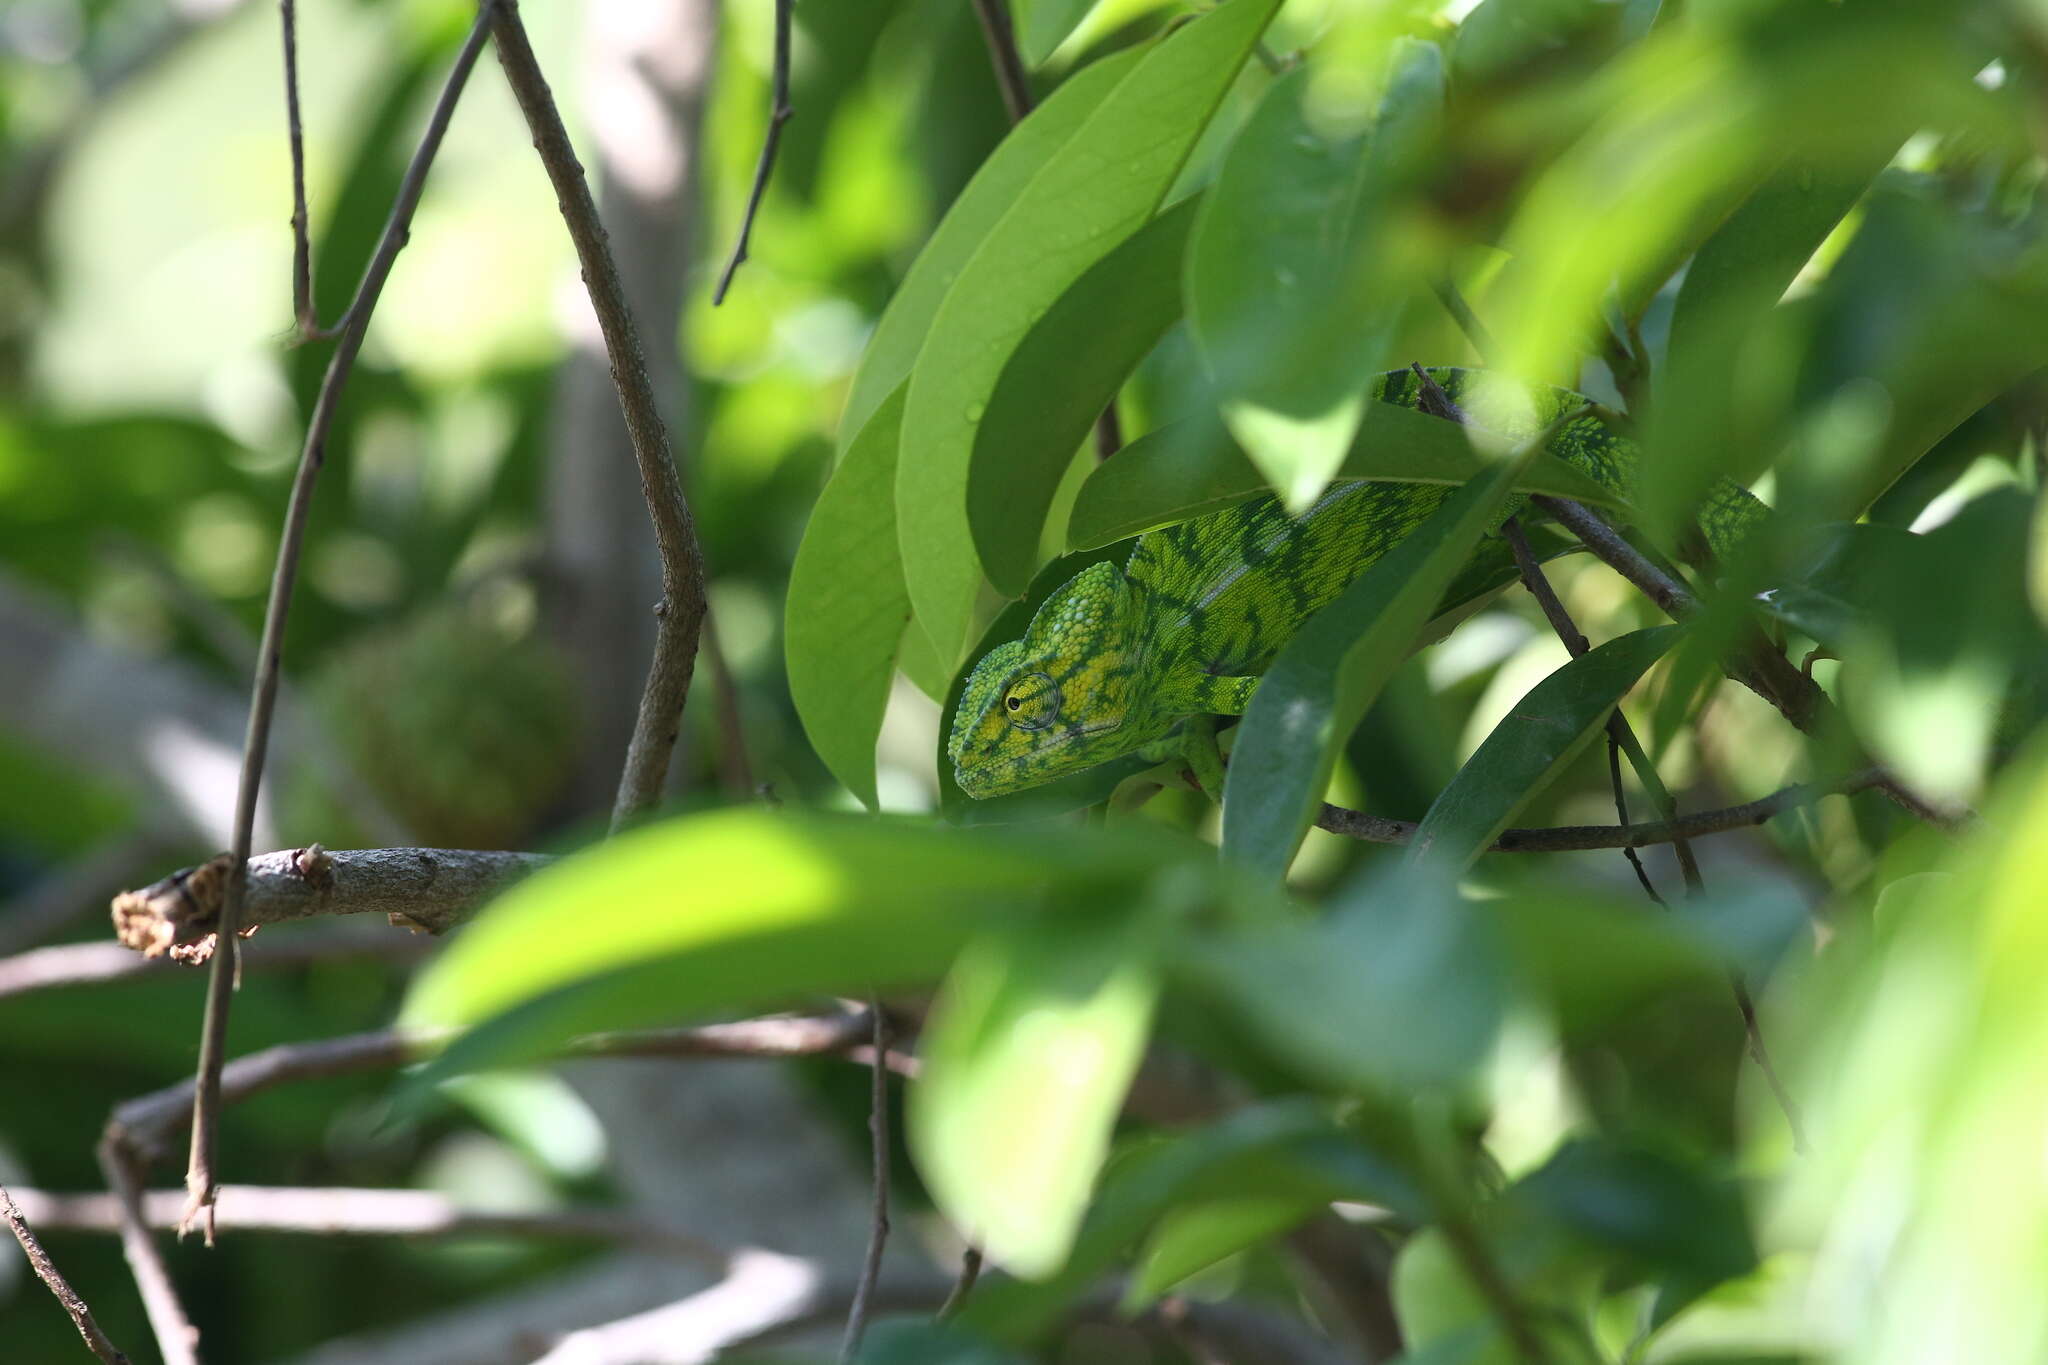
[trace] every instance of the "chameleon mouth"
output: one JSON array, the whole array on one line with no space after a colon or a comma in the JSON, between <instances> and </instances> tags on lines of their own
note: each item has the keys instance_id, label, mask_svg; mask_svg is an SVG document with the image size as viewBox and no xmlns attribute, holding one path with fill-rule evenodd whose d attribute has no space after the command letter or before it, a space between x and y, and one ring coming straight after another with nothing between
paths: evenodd
<instances>
[{"instance_id":1,"label":"chameleon mouth","mask_svg":"<svg viewBox=\"0 0 2048 1365\"><path fill-rule=\"evenodd\" d=\"M955 760L955 783L969 797L981 799L1042 784L1067 774L1063 772L1046 773L1037 769L1036 764L1080 739L1120 728L1123 722L1120 718L1076 726L1044 738L1023 756L1032 766L1029 779L1016 787L1003 787L999 782L990 780L1000 769L1003 760L992 757L970 764Z\"/></svg>"}]
</instances>

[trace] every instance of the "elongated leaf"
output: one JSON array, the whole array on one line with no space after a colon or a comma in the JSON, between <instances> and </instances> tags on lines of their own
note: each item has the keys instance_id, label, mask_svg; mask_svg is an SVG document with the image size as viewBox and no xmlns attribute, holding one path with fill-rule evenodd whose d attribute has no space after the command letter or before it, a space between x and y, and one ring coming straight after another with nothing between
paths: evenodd
<instances>
[{"instance_id":1,"label":"elongated leaf","mask_svg":"<svg viewBox=\"0 0 2048 1365\"><path fill-rule=\"evenodd\" d=\"M402 1015L408 1025L471 1028L436 1064L436 1075L532 1058L582 1032L648 1024L715 1010L777 1003L808 994L862 992L872 987L930 981L990 916L1051 886L1083 900L1139 879L1160 859L1159 847L1130 837L1062 837L1057 859L1042 841L971 835L908 822L808 816L751 809L678 819L640 829L548 868L499 898L415 984Z\"/></svg>"},{"instance_id":2,"label":"elongated leaf","mask_svg":"<svg viewBox=\"0 0 2048 1365\"><path fill-rule=\"evenodd\" d=\"M1606 643L1570 661L1531 690L1485 740L1427 812L1407 852L1408 863L1462 868L1477 858L1522 807L1599 732L1607 716L1656 660L1679 640L1680 627L1667 626L1633 632Z\"/></svg>"},{"instance_id":3,"label":"elongated leaf","mask_svg":"<svg viewBox=\"0 0 2048 1365\"><path fill-rule=\"evenodd\" d=\"M976 546L991 581L1005 595L1020 595L1029 585L1052 497L1097 417L1131 372L1181 314L1181 260L1196 206L1192 200L1172 207L1130 237L1079 278L1029 331L1005 365L975 433L968 480L968 508Z\"/></svg>"},{"instance_id":4,"label":"elongated leaf","mask_svg":"<svg viewBox=\"0 0 2048 1365\"><path fill-rule=\"evenodd\" d=\"M978 941L962 954L945 983L922 1041L923 1071L910 1097L908 1138L928 1186L952 1222L998 1263L1027 1279L1049 1275L1064 1262L1092 1192L1125 1093L1142 1055L1158 990L1157 922L1142 913L1049 916Z\"/></svg>"},{"instance_id":5,"label":"elongated leaf","mask_svg":"<svg viewBox=\"0 0 2048 1365\"><path fill-rule=\"evenodd\" d=\"M1099 546L1222 509L1269 491L1262 476L1217 422L1196 417L1171 424L1140 437L1092 473L1083 484L1069 521L1068 546L1077 550ZM1370 403L1337 477L1448 485L1465 483L1488 468L1458 425L1394 403ZM1611 507L1625 506L1618 494L1547 453L1531 461L1515 485L1515 491L1545 493Z\"/></svg>"},{"instance_id":6,"label":"elongated leaf","mask_svg":"<svg viewBox=\"0 0 2048 1365\"><path fill-rule=\"evenodd\" d=\"M1097 0L1016 0L1017 35L1022 57L1034 67L1044 62L1094 6Z\"/></svg>"},{"instance_id":7,"label":"elongated leaf","mask_svg":"<svg viewBox=\"0 0 2048 1365\"><path fill-rule=\"evenodd\" d=\"M896 656L911 614L896 535L894 493L898 434L905 386L899 385L853 442L816 503L792 567L785 612L785 653L791 697L812 745L833 775L869 807L876 808L875 753Z\"/></svg>"},{"instance_id":8,"label":"elongated leaf","mask_svg":"<svg viewBox=\"0 0 2048 1365\"><path fill-rule=\"evenodd\" d=\"M1137 53L1120 53L1089 65L1068 78L1001 141L955 200L891 297L863 354L849 392L839 430L842 455L883 402L908 378L941 302L977 248L1034 177L1081 126L1138 59Z\"/></svg>"},{"instance_id":9,"label":"elongated leaf","mask_svg":"<svg viewBox=\"0 0 2048 1365\"><path fill-rule=\"evenodd\" d=\"M1526 454L1467 484L1303 627L1266 672L1242 724L1226 780L1223 837L1224 856L1276 878L1284 875L1319 805L1344 740L1395 669L1502 504L1526 463Z\"/></svg>"},{"instance_id":10,"label":"elongated leaf","mask_svg":"<svg viewBox=\"0 0 2048 1365\"><path fill-rule=\"evenodd\" d=\"M1408 175L1414 148L1441 108L1443 76L1439 50L1431 43L1403 44L1381 123L1370 137L1334 142L1320 134L1306 109L1313 73L1305 66L1275 81L1234 140L1203 206L1189 249L1186 287L1190 325L1213 375L1223 418L1264 479L1297 512L1315 500L1335 472L1359 427L1372 375L1381 368L1413 288L1413 273L1398 268L1388 223L1393 195Z\"/></svg>"},{"instance_id":11,"label":"elongated leaf","mask_svg":"<svg viewBox=\"0 0 2048 1365\"><path fill-rule=\"evenodd\" d=\"M1278 0L1229 0L1223 6L1166 35L1129 70L1080 129L1028 184L973 254L940 306L911 377L898 478L898 522L914 613L942 658L957 660L965 651L981 572L967 512L968 468L976 432L1005 365L1030 328L1078 277L1152 217L1275 8Z\"/></svg>"},{"instance_id":12,"label":"elongated leaf","mask_svg":"<svg viewBox=\"0 0 2048 1365\"><path fill-rule=\"evenodd\" d=\"M1125 1312L1141 1311L1183 1280L1229 1257L1291 1229L1326 1206L1306 1196L1252 1195L1233 1199L1206 1202L1170 1213L1148 1241L1122 1305Z\"/></svg>"}]
</instances>

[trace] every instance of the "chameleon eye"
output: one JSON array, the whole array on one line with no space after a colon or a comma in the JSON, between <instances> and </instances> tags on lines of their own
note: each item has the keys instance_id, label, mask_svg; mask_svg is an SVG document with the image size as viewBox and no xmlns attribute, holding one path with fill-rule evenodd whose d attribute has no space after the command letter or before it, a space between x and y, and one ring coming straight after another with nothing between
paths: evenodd
<instances>
[{"instance_id":1,"label":"chameleon eye","mask_svg":"<svg viewBox=\"0 0 2048 1365\"><path fill-rule=\"evenodd\" d=\"M1061 694L1057 683L1044 672L1032 672L1020 676L1011 683L1004 698L1004 705L1011 715L1011 724L1017 729L1031 731L1045 729L1056 721L1061 703Z\"/></svg>"}]
</instances>

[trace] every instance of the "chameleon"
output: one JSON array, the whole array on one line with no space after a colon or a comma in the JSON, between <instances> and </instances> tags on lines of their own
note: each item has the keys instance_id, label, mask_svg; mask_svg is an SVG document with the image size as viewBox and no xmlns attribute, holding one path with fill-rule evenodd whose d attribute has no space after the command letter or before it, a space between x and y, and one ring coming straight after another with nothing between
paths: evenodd
<instances>
[{"instance_id":1,"label":"chameleon","mask_svg":"<svg viewBox=\"0 0 2048 1365\"><path fill-rule=\"evenodd\" d=\"M1163 759L1174 736L1202 734L1215 716L1243 714L1267 667L1300 626L1438 508L1454 490L1434 485L1340 479L1297 516L1269 494L1140 536L1123 564L1101 561L1082 570L1046 598L1023 635L989 650L969 674L950 719L947 750L961 792L982 799L1020 791L1141 750ZM1590 412L1572 415L1586 400L1566 390L1536 388L1529 430L1500 433L1521 440L1558 421L1547 450L1610 489L1625 494L1632 488L1639 449ZM1711 491L1699 514L1709 547L1721 554L1763 515L1763 504L1725 479ZM1412 368L1377 376L1370 389L1374 400L1421 409L1428 387ZM1483 371L1440 367L1426 372L1452 404L1479 386ZM1520 508L1518 497L1504 507L1494 529Z\"/></svg>"}]
</instances>

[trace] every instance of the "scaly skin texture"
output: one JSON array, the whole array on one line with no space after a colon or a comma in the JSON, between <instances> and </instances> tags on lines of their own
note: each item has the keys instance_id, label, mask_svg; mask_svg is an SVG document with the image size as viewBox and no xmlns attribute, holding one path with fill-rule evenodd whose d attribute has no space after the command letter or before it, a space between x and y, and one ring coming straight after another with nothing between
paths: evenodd
<instances>
[{"instance_id":1,"label":"scaly skin texture","mask_svg":"<svg viewBox=\"0 0 2048 1365\"><path fill-rule=\"evenodd\" d=\"M979 799L1026 789L1165 741L1190 715L1241 714L1266 667L1305 621L1438 508L1452 491L1449 487L1350 480L1335 483L1298 518L1269 495L1140 537L1124 567L1095 563L1061 586L1039 608L1023 638L995 647L975 666L951 718L948 746L960 790ZM1633 483L1638 451L1589 414L1555 432L1548 451L1609 488L1627 494ZM1701 516L1710 545L1724 549L1760 515L1760 503L1731 484L1715 490ZM1510 439L1526 439L1585 400L1565 390L1540 389L1521 421L1486 424ZM1408 407L1420 407L1422 381L1406 369L1379 377L1373 397ZM1428 373L1455 404L1475 392L1485 376L1463 369L1433 369ZM1503 511L1501 522L1520 507L1519 497Z\"/></svg>"}]
</instances>

